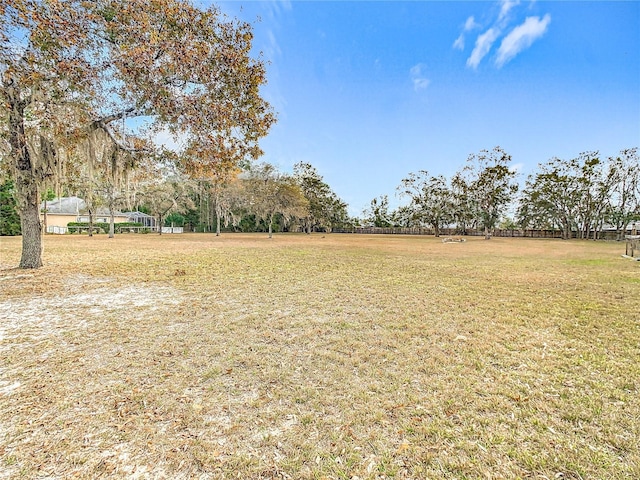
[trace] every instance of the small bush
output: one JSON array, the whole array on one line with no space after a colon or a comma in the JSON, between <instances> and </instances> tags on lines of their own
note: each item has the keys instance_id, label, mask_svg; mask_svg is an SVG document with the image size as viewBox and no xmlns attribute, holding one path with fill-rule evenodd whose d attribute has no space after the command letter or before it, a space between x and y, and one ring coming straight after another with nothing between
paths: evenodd
<instances>
[{"instance_id":1,"label":"small bush","mask_svg":"<svg viewBox=\"0 0 640 480\"><path fill-rule=\"evenodd\" d=\"M69 233L77 233L89 229L89 222L69 222L67 228ZM138 222L121 222L117 223L114 223L114 233L121 233L123 228L132 227L142 227L143 225ZM93 228L95 233L101 233L99 232L108 233L109 231L109 222L98 222L93 224Z\"/></svg>"},{"instance_id":2,"label":"small bush","mask_svg":"<svg viewBox=\"0 0 640 480\"><path fill-rule=\"evenodd\" d=\"M14 197L13 182L10 180L5 180L0 186L0 236L13 236L21 234L21 225L19 216L16 209L16 202Z\"/></svg>"}]
</instances>

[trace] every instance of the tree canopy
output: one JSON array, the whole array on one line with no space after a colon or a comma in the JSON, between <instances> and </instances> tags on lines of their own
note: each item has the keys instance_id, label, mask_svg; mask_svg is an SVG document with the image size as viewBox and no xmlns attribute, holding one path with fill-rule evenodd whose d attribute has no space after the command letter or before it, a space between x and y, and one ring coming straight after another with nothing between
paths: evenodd
<instances>
[{"instance_id":1,"label":"tree canopy","mask_svg":"<svg viewBox=\"0 0 640 480\"><path fill-rule=\"evenodd\" d=\"M492 151L482 150L477 154L470 155L465 166L448 181L443 175L434 176L423 170L416 173L410 173L402 182L398 189L401 195L410 199L409 204L386 216L390 218L397 217L398 222L411 226L430 226L438 237L442 228L456 223L460 232L465 233L469 225L483 225L486 239L490 238L490 233L515 198L518 186L515 180L517 173L510 168L511 156L497 145ZM377 204L372 203L372 209L383 207L384 203Z\"/></svg>"},{"instance_id":2,"label":"tree canopy","mask_svg":"<svg viewBox=\"0 0 640 480\"><path fill-rule=\"evenodd\" d=\"M409 210L411 222L428 225L433 228L437 238L440 233L440 228L445 226L453 220L453 198L444 176L431 176L428 171L423 170L417 173L411 173L404 179L398 189L402 195L410 198Z\"/></svg>"},{"instance_id":3,"label":"tree canopy","mask_svg":"<svg viewBox=\"0 0 640 480\"><path fill-rule=\"evenodd\" d=\"M640 218L640 164L636 148L622 150L619 156L602 160L597 152L585 152L572 159L553 158L539 165L538 171L529 176L520 200L517 213L518 221L523 227L544 228L560 227L563 233L563 238L569 238L574 230L583 238L588 238L592 233L594 237L605 222L611 223L616 229L620 238L631 222Z\"/></svg>"},{"instance_id":4,"label":"tree canopy","mask_svg":"<svg viewBox=\"0 0 640 480\"><path fill-rule=\"evenodd\" d=\"M275 118L270 106L260 95L259 88L266 81L263 61L251 57L252 33L250 24L227 18L215 7L200 9L186 0L102 0L91 2L72 0L45 2L34 0L0 0L0 104L3 132L7 138L9 154L6 168L13 174L18 209L21 215L23 250L20 267L36 268L42 265L39 208L40 190L45 180L56 175L62 162L74 160L81 163L88 161L82 145L91 145L93 131L103 131L118 150L154 154L154 134L165 130L176 136L183 147L181 154L187 171L214 169L246 159L256 159L260 154L258 140L267 133ZM146 137L126 135L127 122L134 117L139 118L138 125L144 123Z\"/></svg>"},{"instance_id":5,"label":"tree canopy","mask_svg":"<svg viewBox=\"0 0 640 480\"><path fill-rule=\"evenodd\" d=\"M301 189L309 204L307 216L303 220L303 225L305 232L310 233L315 230L324 229L330 229L337 224L340 224L347 219L346 205L333 191L316 169L311 164L304 162L300 162L294 165L294 177Z\"/></svg>"},{"instance_id":6,"label":"tree canopy","mask_svg":"<svg viewBox=\"0 0 640 480\"><path fill-rule=\"evenodd\" d=\"M477 215L485 230L485 238L490 238L490 230L494 228L518 190L518 185L515 181L516 173L510 167L512 157L497 145L492 151L482 150L477 154L470 155L462 172L467 174L468 190L470 192L471 204L476 209Z\"/></svg>"},{"instance_id":7,"label":"tree canopy","mask_svg":"<svg viewBox=\"0 0 640 480\"><path fill-rule=\"evenodd\" d=\"M269 239L271 238L274 219L277 214L281 215L285 223L294 218L305 218L308 214L309 202L300 187L291 176L279 173L271 164L262 164L251 169L246 178L249 201L249 211L255 215L256 219L266 222L268 226Z\"/></svg>"}]
</instances>

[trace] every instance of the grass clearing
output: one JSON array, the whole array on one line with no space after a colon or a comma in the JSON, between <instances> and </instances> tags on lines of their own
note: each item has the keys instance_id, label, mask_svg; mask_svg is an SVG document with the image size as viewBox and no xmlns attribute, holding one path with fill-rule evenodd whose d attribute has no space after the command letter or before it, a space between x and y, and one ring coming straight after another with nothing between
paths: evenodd
<instances>
[{"instance_id":1,"label":"grass clearing","mask_svg":"<svg viewBox=\"0 0 640 480\"><path fill-rule=\"evenodd\" d=\"M432 237L347 235L278 235L269 241L264 234L124 236L115 237L46 236L45 267L36 271L18 270L20 238L0 238L0 478L205 478L322 479L517 478L640 479L640 264L620 258L624 247L618 243L497 238L445 244Z\"/></svg>"}]
</instances>

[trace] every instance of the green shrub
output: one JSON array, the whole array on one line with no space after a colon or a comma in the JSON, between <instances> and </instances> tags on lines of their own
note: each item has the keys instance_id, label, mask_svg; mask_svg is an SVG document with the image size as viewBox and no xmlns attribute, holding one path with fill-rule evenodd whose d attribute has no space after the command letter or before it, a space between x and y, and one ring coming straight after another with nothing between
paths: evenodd
<instances>
[{"instance_id":1,"label":"green shrub","mask_svg":"<svg viewBox=\"0 0 640 480\"><path fill-rule=\"evenodd\" d=\"M89 222L71 222L67 224L67 228L69 233L76 233L89 228ZM142 227L143 225L138 222L121 222L117 223L114 223L114 233L121 233L123 228L132 227ZM109 222L98 222L93 224L94 233L109 233ZM148 229L144 229L143 232Z\"/></svg>"},{"instance_id":2,"label":"green shrub","mask_svg":"<svg viewBox=\"0 0 640 480\"><path fill-rule=\"evenodd\" d=\"M13 236L21 234L21 224L19 216L16 209L16 203L13 192L13 182L10 180L5 180L0 186L0 236Z\"/></svg>"},{"instance_id":3,"label":"green shrub","mask_svg":"<svg viewBox=\"0 0 640 480\"><path fill-rule=\"evenodd\" d=\"M123 228L132 227L140 227L144 226L141 223L137 222L121 222L119 223L114 223L114 232L117 233L121 233ZM107 227L107 233L108 231L108 225Z\"/></svg>"}]
</instances>

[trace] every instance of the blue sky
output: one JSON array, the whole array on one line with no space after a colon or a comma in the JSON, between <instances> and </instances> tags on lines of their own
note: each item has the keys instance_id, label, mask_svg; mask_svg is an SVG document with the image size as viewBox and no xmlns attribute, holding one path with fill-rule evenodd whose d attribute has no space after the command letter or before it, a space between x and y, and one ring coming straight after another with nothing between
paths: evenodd
<instances>
[{"instance_id":1,"label":"blue sky","mask_svg":"<svg viewBox=\"0 0 640 480\"><path fill-rule=\"evenodd\" d=\"M254 23L255 47L268 62L268 83L262 92L278 113L278 122L261 144L265 160L288 172L297 161L311 162L339 196L349 204L351 215L360 215L373 198L387 193L393 206L403 203L396 195L396 188L407 174L423 169L449 177L463 166L469 154L498 145L510 153L523 181L539 164L553 157L572 158L585 151L598 150L603 157L615 155L622 149L640 145L640 1L601 2L551 1L440 2L422 1L250 1L236 0L217 3L226 14Z\"/></svg>"}]
</instances>

